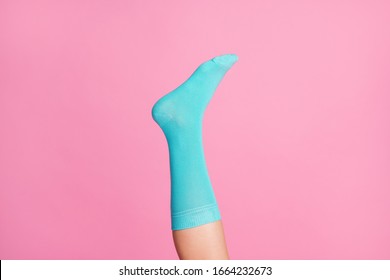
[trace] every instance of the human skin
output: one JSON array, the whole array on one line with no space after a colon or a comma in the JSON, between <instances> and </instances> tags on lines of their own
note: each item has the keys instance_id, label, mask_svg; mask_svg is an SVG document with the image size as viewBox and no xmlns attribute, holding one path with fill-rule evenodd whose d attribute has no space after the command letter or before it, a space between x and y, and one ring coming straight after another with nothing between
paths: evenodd
<instances>
[{"instance_id":1,"label":"human skin","mask_svg":"<svg viewBox=\"0 0 390 280\"><path fill-rule=\"evenodd\" d=\"M172 230L175 247L179 257L182 260L228 260L229 258L227 247L225 239L223 225L221 220L196 227L182 230Z\"/></svg>"}]
</instances>

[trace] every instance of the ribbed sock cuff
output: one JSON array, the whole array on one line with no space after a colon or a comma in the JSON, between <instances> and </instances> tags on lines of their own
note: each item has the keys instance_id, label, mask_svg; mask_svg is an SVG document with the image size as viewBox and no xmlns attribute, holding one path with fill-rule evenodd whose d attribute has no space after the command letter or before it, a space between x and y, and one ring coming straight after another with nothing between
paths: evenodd
<instances>
[{"instance_id":1,"label":"ribbed sock cuff","mask_svg":"<svg viewBox=\"0 0 390 280\"><path fill-rule=\"evenodd\" d=\"M171 218L172 226L172 230L179 230L191 228L203 225L209 223L217 221L221 219L220 213L217 204L210 204L212 205L207 205L200 207L172 214Z\"/></svg>"}]
</instances>

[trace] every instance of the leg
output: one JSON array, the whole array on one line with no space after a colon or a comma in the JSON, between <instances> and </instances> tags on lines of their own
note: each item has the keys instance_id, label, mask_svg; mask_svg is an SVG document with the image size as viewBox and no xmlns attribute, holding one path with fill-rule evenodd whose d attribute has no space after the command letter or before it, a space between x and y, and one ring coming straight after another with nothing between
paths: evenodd
<instances>
[{"instance_id":1,"label":"leg","mask_svg":"<svg viewBox=\"0 0 390 280\"><path fill-rule=\"evenodd\" d=\"M226 73L237 60L237 55L223 55L214 58L200 65L192 75L180 86L157 101L152 110L152 114L154 119L163 131L168 143L170 162L171 184L171 217L173 234L179 257L184 258L227 258L227 251L223 235L223 231L220 214L208 173L203 150L202 137L202 122L204 113L217 87Z\"/></svg>"},{"instance_id":2,"label":"leg","mask_svg":"<svg viewBox=\"0 0 390 280\"><path fill-rule=\"evenodd\" d=\"M176 249L180 259L185 260L195 259L197 260L201 259L205 260L216 259L222 260L223 259L229 259L222 223L221 221L217 221L189 229L173 231L173 237Z\"/></svg>"}]
</instances>

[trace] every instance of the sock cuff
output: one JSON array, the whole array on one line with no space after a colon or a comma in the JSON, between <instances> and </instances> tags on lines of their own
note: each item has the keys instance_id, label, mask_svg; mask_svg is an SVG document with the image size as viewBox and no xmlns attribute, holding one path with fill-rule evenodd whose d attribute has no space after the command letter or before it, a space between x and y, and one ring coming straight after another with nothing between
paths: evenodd
<instances>
[{"instance_id":1,"label":"sock cuff","mask_svg":"<svg viewBox=\"0 0 390 280\"><path fill-rule=\"evenodd\" d=\"M176 213L171 215L172 230L179 230L191 228L203 225L209 223L217 221L221 219L221 216L217 204L210 204L204 206L184 211Z\"/></svg>"}]
</instances>

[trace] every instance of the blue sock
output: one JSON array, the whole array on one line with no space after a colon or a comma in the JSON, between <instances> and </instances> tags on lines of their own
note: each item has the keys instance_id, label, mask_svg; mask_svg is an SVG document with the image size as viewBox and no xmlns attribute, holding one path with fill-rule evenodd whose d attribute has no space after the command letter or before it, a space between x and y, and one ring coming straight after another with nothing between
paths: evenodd
<instances>
[{"instance_id":1,"label":"blue sock","mask_svg":"<svg viewBox=\"0 0 390 280\"><path fill-rule=\"evenodd\" d=\"M158 100L152 108L152 117L162 129L168 142L170 164L171 186L171 214L172 230L178 230L195 227L220 220L221 218L217 203L209 177L205 160L202 141L202 122L204 113L217 87L226 73L239 58L234 53L216 57L201 64L189 78L181 85Z\"/></svg>"}]
</instances>

